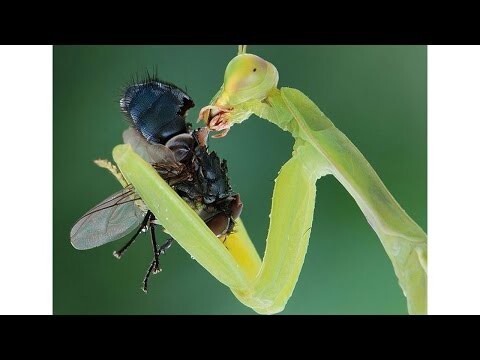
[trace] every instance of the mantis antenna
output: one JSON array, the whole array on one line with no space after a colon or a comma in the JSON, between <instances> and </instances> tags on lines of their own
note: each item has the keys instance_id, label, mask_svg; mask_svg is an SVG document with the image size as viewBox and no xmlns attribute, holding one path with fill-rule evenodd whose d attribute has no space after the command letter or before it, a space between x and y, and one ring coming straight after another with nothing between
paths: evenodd
<instances>
[{"instance_id":1,"label":"mantis antenna","mask_svg":"<svg viewBox=\"0 0 480 360\"><path fill-rule=\"evenodd\" d=\"M247 45L238 45L238 55L245 54L247 49Z\"/></svg>"}]
</instances>

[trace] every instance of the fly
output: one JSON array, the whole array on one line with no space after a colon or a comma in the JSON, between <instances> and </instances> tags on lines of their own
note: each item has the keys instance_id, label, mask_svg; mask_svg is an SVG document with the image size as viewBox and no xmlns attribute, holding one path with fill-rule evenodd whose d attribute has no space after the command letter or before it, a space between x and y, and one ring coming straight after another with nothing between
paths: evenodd
<instances>
[{"instance_id":1,"label":"fly","mask_svg":"<svg viewBox=\"0 0 480 360\"><path fill-rule=\"evenodd\" d=\"M194 130L185 119L188 110L194 106L193 100L182 90L174 85L148 76L145 81L132 84L126 88L120 101L120 107L129 122L130 126L123 134L124 143L129 143L137 153L150 163L160 176L194 209L216 236L225 241L226 237L233 232L235 221L240 215L243 205L238 194L231 189L227 175L228 171L226 161L219 158L216 153L208 151L207 140L209 131L206 127ZM169 238L159 247L157 243L155 229L158 225L154 215L141 200L132 186L128 186L110 196L81 217L72 228L70 235L72 245L77 249L86 250L117 240L135 231L130 240L121 248L113 253L118 259L136 239L140 233L149 231L153 250L153 259L144 278L142 289L147 293L149 276L161 271L159 258L173 243L174 238Z\"/></svg>"}]
</instances>

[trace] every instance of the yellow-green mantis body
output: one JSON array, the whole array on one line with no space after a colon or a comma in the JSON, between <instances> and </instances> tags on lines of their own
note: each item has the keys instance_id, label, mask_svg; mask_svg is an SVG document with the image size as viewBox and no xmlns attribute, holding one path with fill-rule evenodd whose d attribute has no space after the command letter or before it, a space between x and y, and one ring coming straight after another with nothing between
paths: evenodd
<instances>
[{"instance_id":1,"label":"yellow-green mantis body","mask_svg":"<svg viewBox=\"0 0 480 360\"><path fill-rule=\"evenodd\" d=\"M282 311L291 295L300 273L307 250L315 203L316 181L323 176L333 174L353 197L380 239L393 265L400 284L407 298L409 313L424 314L427 310L426 284L427 280L427 246L425 233L403 210L386 188L362 154L304 94L292 88L277 88L278 72L272 64L255 55L245 53L242 47L238 54L227 66L223 85L210 104L201 111L201 116L213 130L221 130L223 137L233 124L240 123L253 114L269 121L292 134L295 140L292 158L283 165L275 182L265 254L261 261L242 223L238 223L237 232L229 236L225 244L218 240L199 217L162 179L149 164L144 161L127 145L119 145L114 149L113 156L125 179L132 184L157 219L185 250L222 283L228 286L241 302L259 313L270 314Z\"/></svg>"}]
</instances>

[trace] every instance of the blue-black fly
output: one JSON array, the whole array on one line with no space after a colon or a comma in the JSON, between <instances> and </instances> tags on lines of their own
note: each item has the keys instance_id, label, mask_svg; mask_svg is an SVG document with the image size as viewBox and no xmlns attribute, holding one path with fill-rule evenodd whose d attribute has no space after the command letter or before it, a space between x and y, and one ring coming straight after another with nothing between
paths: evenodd
<instances>
[{"instance_id":1,"label":"blue-black fly","mask_svg":"<svg viewBox=\"0 0 480 360\"><path fill-rule=\"evenodd\" d=\"M153 166L161 177L195 210L217 237L224 239L233 231L235 220L240 215L243 205L238 194L232 191L227 174L227 165L225 160L220 160L215 152L209 152L207 147L208 129L204 128L192 130L191 124L185 122L187 111L194 106L194 102L183 90L172 84L150 77L143 81L134 83L126 88L120 101L120 107L131 125L123 134L124 142L130 144L134 150ZM174 239L170 238L162 245L158 247L155 234L156 219L137 195L133 187L129 185L100 203L79 219L72 229L70 234L72 245L78 249L90 249L121 238L136 229L132 238L120 249L113 254L119 259L141 232L150 231L153 250L153 259L148 269L143 282L143 291L147 291L149 275L161 271L159 258L171 245Z\"/></svg>"}]
</instances>

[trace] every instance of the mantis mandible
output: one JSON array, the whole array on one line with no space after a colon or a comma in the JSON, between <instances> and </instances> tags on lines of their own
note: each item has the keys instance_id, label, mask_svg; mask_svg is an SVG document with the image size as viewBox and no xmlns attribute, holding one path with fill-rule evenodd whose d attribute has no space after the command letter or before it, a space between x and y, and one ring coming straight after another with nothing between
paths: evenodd
<instances>
[{"instance_id":1,"label":"mantis mandible","mask_svg":"<svg viewBox=\"0 0 480 360\"><path fill-rule=\"evenodd\" d=\"M238 221L236 232L223 244L194 212L144 160L127 145L117 145L113 151L113 157L124 177L133 186L167 232L193 257L218 280L230 288L238 300L258 313L269 314L281 312L292 294L301 270L307 250L315 203L316 181L322 177L331 174L342 184L355 200L381 241L392 263L400 285L406 297L410 314L425 314L427 310L427 237L421 228L409 217L392 196L363 155L349 140L318 108L309 98L298 90L286 87L277 88L279 74L274 65L254 54L247 54L245 46L240 46L238 55L231 60L226 69L223 84L208 106L200 110L200 116L211 130L222 131L216 137L224 137L232 126L242 122L254 114L275 124L292 135L295 140L292 156L282 167L275 182L265 254L262 261L250 239L242 222Z\"/></svg>"}]
</instances>

